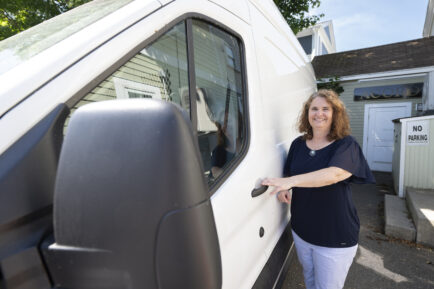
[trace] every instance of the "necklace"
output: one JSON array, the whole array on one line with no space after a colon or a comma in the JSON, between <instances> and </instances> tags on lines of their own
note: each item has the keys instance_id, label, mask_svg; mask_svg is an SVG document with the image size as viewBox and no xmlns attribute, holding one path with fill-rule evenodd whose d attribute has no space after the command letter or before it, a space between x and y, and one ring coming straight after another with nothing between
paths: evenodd
<instances>
[{"instance_id":1,"label":"necklace","mask_svg":"<svg viewBox=\"0 0 434 289\"><path fill-rule=\"evenodd\" d=\"M316 156L316 150L319 150L325 147L326 146L327 146L332 142L327 143L323 142L319 142L319 146L318 144L315 144L315 145L311 143L311 146L318 149L312 149L308 147L309 151L309 155L312 157ZM306 141L306 145L307 147L307 143Z\"/></svg>"}]
</instances>

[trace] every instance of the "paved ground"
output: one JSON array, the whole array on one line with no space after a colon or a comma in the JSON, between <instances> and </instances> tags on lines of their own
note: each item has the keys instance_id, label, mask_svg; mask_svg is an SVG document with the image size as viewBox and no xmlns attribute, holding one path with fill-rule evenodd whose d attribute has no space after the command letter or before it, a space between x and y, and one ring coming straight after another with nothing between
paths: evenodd
<instances>
[{"instance_id":1,"label":"paved ground","mask_svg":"<svg viewBox=\"0 0 434 289\"><path fill-rule=\"evenodd\" d=\"M361 225L359 248L355 260L350 269L345 285L345 289L434 289L434 249L404 241L390 238L384 235L384 194L394 193L390 174L384 173L375 173L378 185L353 185L353 198L359 214ZM286 278L282 289L294 289L305 288L301 268L296 257L291 262L289 273Z\"/></svg>"}]
</instances>

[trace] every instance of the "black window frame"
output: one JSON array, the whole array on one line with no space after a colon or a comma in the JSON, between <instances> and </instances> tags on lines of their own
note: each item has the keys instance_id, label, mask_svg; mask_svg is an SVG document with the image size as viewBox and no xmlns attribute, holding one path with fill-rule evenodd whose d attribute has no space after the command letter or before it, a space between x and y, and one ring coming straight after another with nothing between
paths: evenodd
<instances>
[{"instance_id":1,"label":"black window frame","mask_svg":"<svg viewBox=\"0 0 434 289\"><path fill-rule=\"evenodd\" d=\"M202 21L215 26L234 37L238 40L240 51L240 59L242 87L243 107L243 132L244 140L242 143L239 154L232 160L212 185L208 189L211 197L218 189L229 177L245 157L250 145L250 125L249 100L247 79L245 45L243 39L240 34L223 24L205 15L197 13L186 13L172 20L150 37L144 40L115 62L107 69L96 77L92 79L65 103L71 109L84 97L95 88L104 80L110 76L147 46L155 42L164 34L178 24L184 21L186 31L189 93L190 113L190 118L194 134L197 139L197 110L195 98L196 89L190 89L196 86L196 80L195 71L192 23L193 19ZM122 31L119 34L127 30L136 23Z\"/></svg>"}]
</instances>

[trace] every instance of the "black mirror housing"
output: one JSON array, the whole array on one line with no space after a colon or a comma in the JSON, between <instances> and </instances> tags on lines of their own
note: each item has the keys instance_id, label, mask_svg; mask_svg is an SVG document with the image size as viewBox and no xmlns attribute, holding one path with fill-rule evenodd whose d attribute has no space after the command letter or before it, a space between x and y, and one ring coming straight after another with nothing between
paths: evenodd
<instances>
[{"instance_id":1,"label":"black mirror housing","mask_svg":"<svg viewBox=\"0 0 434 289\"><path fill-rule=\"evenodd\" d=\"M157 100L136 100L118 100L94 103L81 107L72 115L61 152L55 190L54 209L54 244L45 244L43 254L56 287L68 288L221 288L221 262L217 234L207 187L203 174L199 150L188 116L177 105Z\"/></svg>"}]
</instances>

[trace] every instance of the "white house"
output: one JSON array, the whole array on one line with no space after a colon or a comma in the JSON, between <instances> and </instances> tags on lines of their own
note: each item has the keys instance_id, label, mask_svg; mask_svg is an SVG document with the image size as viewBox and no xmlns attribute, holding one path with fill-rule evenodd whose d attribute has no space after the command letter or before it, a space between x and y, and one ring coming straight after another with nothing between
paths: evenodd
<instances>
[{"instance_id":1,"label":"white house","mask_svg":"<svg viewBox=\"0 0 434 289\"><path fill-rule=\"evenodd\" d=\"M296 35L299 41L309 58L312 60L315 56L328 54L336 52L336 46L334 32L333 28L333 24L331 20L322 22L301 31Z\"/></svg>"},{"instance_id":2,"label":"white house","mask_svg":"<svg viewBox=\"0 0 434 289\"><path fill-rule=\"evenodd\" d=\"M393 133L393 124L391 120L403 117L408 117L425 114L434 109L434 40L434 36L413 40L385 45L319 56L315 57L312 62L317 79L321 79L338 76L344 91L340 96L349 111L352 133L362 147L371 169L379 171L392 171Z\"/></svg>"},{"instance_id":3,"label":"white house","mask_svg":"<svg viewBox=\"0 0 434 289\"><path fill-rule=\"evenodd\" d=\"M423 36L426 37L433 36L434 34L434 20L433 22L434 16L434 2L433 0L429 0L427 10L424 27L423 30Z\"/></svg>"}]
</instances>

